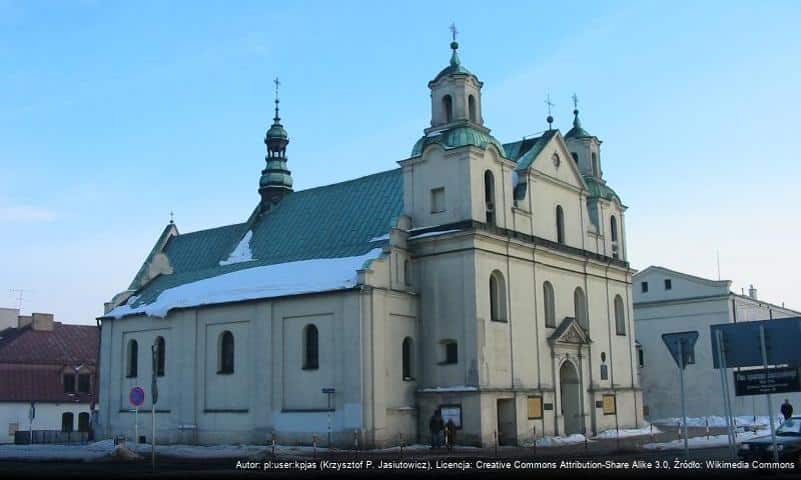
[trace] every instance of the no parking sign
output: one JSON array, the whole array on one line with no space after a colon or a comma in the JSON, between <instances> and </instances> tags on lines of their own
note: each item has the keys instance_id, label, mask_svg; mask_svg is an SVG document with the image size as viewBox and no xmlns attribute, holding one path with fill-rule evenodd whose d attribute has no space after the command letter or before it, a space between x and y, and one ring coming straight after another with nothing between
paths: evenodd
<instances>
[{"instance_id":1,"label":"no parking sign","mask_svg":"<svg viewBox=\"0 0 801 480\"><path fill-rule=\"evenodd\" d=\"M129 400L132 405L136 408L140 407L144 403L145 395L144 391L141 387L137 386L131 389L129 396Z\"/></svg>"}]
</instances>

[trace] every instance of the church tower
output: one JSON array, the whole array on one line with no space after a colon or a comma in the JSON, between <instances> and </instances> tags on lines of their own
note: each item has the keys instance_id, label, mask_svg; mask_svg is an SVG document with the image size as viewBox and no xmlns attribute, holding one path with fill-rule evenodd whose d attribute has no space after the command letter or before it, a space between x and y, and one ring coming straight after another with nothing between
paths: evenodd
<instances>
[{"instance_id":1,"label":"church tower","mask_svg":"<svg viewBox=\"0 0 801 480\"><path fill-rule=\"evenodd\" d=\"M579 117L579 113L576 95L573 96L574 104L574 113L573 127L565 134L564 138L570 152L574 160L577 164L583 176L590 176L599 180L602 179L602 171L600 161L600 146L602 142L595 136L587 132L582 126Z\"/></svg>"},{"instance_id":2,"label":"church tower","mask_svg":"<svg viewBox=\"0 0 801 480\"><path fill-rule=\"evenodd\" d=\"M286 148L289 142L288 134L280 122L278 90L279 82L276 77L275 81L275 115L273 123L266 133L264 141L267 149L266 162L266 167L261 173L259 192L261 196L261 211L265 212L280 202L282 198L293 191L291 173L287 168Z\"/></svg>"},{"instance_id":3,"label":"church tower","mask_svg":"<svg viewBox=\"0 0 801 480\"><path fill-rule=\"evenodd\" d=\"M481 113L481 90L483 83L478 80L476 76L461 64L457 51L459 46L455 39L455 27L454 30L454 39L450 45L452 53L449 65L441 71L428 85L431 92L431 128L426 129L426 133L439 129L457 125L469 125L475 128L483 129L483 119Z\"/></svg>"}]
</instances>

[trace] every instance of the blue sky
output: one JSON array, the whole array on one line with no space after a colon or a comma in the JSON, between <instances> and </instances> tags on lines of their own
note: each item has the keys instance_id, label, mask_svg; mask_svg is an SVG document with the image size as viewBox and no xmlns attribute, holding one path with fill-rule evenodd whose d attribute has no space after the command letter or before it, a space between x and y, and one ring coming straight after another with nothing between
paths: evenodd
<instances>
[{"instance_id":1,"label":"blue sky","mask_svg":"<svg viewBox=\"0 0 801 480\"><path fill-rule=\"evenodd\" d=\"M449 61L449 23L459 26L460 58L484 83L483 118L499 140L511 141L545 128L545 96L550 93L558 128L570 128L573 92L579 96L583 126L603 140L602 160L605 177L626 202L629 258L635 269L657 264L707 277L716 277L715 251L720 250L721 277L733 280L735 291L754 283L763 299L801 309L801 294L794 284L800 266L797 185L801 172L798 140L801 106L801 38L797 34L801 2L571 2L568 9L558 2L200 2L0 1L0 307L16 304L8 289L28 289L22 310L54 312L61 321L90 324L112 294L126 287L173 211L182 232L244 221L259 198L256 191L264 154L263 135L272 118L272 77L282 78L282 118L291 138L287 155L297 190L393 168L407 155L429 120L428 82Z\"/></svg>"}]
</instances>

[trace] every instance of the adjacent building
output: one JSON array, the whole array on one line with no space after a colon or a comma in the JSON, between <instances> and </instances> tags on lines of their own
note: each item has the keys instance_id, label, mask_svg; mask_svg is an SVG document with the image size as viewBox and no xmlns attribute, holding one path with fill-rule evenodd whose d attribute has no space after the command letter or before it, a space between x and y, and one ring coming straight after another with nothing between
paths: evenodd
<instances>
[{"instance_id":1,"label":"adjacent building","mask_svg":"<svg viewBox=\"0 0 801 480\"><path fill-rule=\"evenodd\" d=\"M18 431L24 432L25 438L30 430L34 430L34 441L66 441L70 438L63 434L82 432L86 435L71 435L72 440L87 439L92 426L92 409L97 400L96 364L99 348L99 332L97 326L69 325L55 322L52 314L34 313L29 316L20 315L17 309L2 308L0 312L0 389L0 443L13 443ZM34 415L33 421L29 420L33 409Z\"/></svg>"},{"instance_id":2,"label":"adjacent building","mask_svg":"<svg viewBox=\"0 0 801 480\"><path fill-rule=\"evenodd\" d=\"M274 122L266 132L266 164L259 182L260 202L244 222L184 234L170 221L128 288L112 298L102 319L100 427L106 436L132 433L134 417L128 397L132 387L142 386L148 394L138 417L150 425L149 387L154 375L160 392L156 406L158 442L263 442L274 435L281 442L311 443L313 435L341 446L382 446L427 438L429 416L437 409L460 425L459 442L482 445L522 443L536 436L594 432L642 425L642 403L636 368L630 268L627 258L625 206L603 177L600 139L583 128L576 108L572 128L564 135L552 126L538 135L509 143L498 142L485 123L482 108L482 81L462 64L454 41L450 61L429 83L432 116L421 137L395 169L336 184L294 192L287 154L289 138L276 105ZM520 125L521 133L538 129L533 125Z\"/></svg>"},{"instance_id":3,"label":"adjacent building","mask_svg":"<svg viewBox=\"0 0 801 480\"><path fill-rule=\"evenodd\" d=\"M799 312L761 300L757 297L757 291L752 285L747 295L731 292L731 280L711 280L656 266L651 266L634 275L634 312L636 328L638 365L643 392L644 412L647 419L654 420L681 416L678 369L661 337L665 333L696 330L700 334L695 347L695 364L687 367L684 373L687 415L692 417L724 416L720 371L713 368L710 334L710 325L801 316ZM735 397L731 369L726 377L733 398L732 407L736 416L768 415L768 407L764 396ZM774 412L778 412L778 407L785 396L795 405L801 405L801 393L774 395Z\"/></svg>"}]
</instances>

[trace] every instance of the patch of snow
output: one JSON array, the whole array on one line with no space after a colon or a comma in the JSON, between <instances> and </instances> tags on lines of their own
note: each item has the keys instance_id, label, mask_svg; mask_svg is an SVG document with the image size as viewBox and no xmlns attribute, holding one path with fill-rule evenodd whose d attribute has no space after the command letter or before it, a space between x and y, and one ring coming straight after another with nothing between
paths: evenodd
<instances>
[{"instance_id":1,"label":"patch of snow","mask_svg":"<svg viewBox=\"0 0 801 480\"><path fill-rule=\"evenodd\" d=\"M586 438L583 434L572 434L568 436L546 436L536 439L536 447L553 447L569 445L581 444L588 440ZM524 442L523 446L532 446L530 440L527 445Z\"/></svg>"},{"instance_id":2,"label":"patch of snow","mask_svg":"<svg viewBox=\"0 0 801 480\"><path fill-rule=\"evenodd\" d=\"M18 445L14 444L0 445L0 460L9 461L52 461L56 460L77 461L93 461L108 457L117 449L112 440L85 445L36 444L28 445Z\"/></svg>"},{"instance_id":3,"label":"patch of snow","mask_svg":"<svg viewBox=\"0 0 801 480\"><path fill-rule=\"evenodd\" d=\"M245 262L253 260L252 252L250 246L250 242L252 238L252 232L250 229L244 236L239 243L231 253L228 258L219 262L219 265L222 266Z\"/></svg>"},{"instance_id":4,"label":"patch of snow","mask_svg":"<svg viewBox=\"0 0 801 480\"><path fill-rule=\"evenodd\" d=\"M447 130L447 128L443 129L440 129L429 132L426 136L429 137L433 137L438 135Z\"/></svg>"},{"instance_id":5,"label":"patch of snow","mask_svg":"<svg viewBox=\"0 0 801 480\"><path fill-rule=\"evenodd\" d=\"M125 304L126 305L132 305L138 300L140 296L132 295L134 296L129 297L129 298Z\"/></svg>"},{"instance_id":6,"label":"patch of snow","mask_svg":"<svg viewBox=\"0 0 801 480\"><path fill-rule=\"evenodd\" d=\"M163 291L154 302L134 308L129 305L120 306L109 312L106 316L117 318L134 314L144 314L155 317L164 317L171 309L191 307L221 303L351 288L357 285L358 279L357 271L364 267L365 262L379 257L383 249L377 248L362 255L351 257L307 260L249 268L177 286Z\"/></svg>"},{"instance_id":7,"label":"patch of snow","mask_svg":"<svg viewBox=\"0 0 801 480\"><path fill-rule=\"evenodd\" d=\"M650 425L635 429L606 430L593 437L593 439L611 439L644 436L662 433L658 428L654 427L652 429Z\"/></svg>"},{"instance_id":8,"label":"patch of snow","mask_svg":"<svg viewBox=\"0 0 801 480\"><path fill-rule=\"evenodd\" d=\"M382 241L389 240L390 237L388 233L384 235L377 237L375 237L369 240L369 242L377 242Z\"/></svg>"},{"instance_id":9,"label":"patch of snow","mask_svg":"<svg viewBox=\"0 0 801 480\"><path fill-rule=\"evenodd\" d=\"M430 232L415 235L411 235L410 238L416 239L436 236L445 235L447 234L462 231L458 229L454 229L456 230L450 230Z\"/></svg>"},{"instance_id":10,"label":"patch of snow","mask_svg":"<svg viewBox=\"0 0 801 480\"><path fill-rule=\"evenodd\" d=\"M725 446L728 445L728 437L725 433L721 435L713 435L708 437L704 436L692 437L688 439L688 444L689 448L704 448ZM651 450L680 450L684 448L684 439L677 439L669 442L659 443L651 443L643 445L643 448ZM769 430L757 430L759 431L738 432L735 437L737 443L748 440L753 438L770 434Z\"/></svg>"},{"instance_id":11,"label":"patch of snow","mask_svg":"<svg viewBox=\"0 0 801 480\"><path fill-rule=\"evenodd\" d=\"M708 421L709 427L726 427L726 416L709 416L705 417L687 417L687 427L705 427ZM769 425L769 416L739 416L734 418L735 426L740 427L756 427ZM652 421L655 424L669 426L682 425L682 417L671 417ZM781 424L783 420L783 416L777 416L776 419L777 424Z\"/></svg>"},{"instance_id":12,"label":"patch of snow","mask_svg":"<svg viewBox=\"0 0 801 480\"><path fill-rule=\"evenodd\" d=\"M466 386L462 385L460 386L438 387L420 389L417 391L424 392L432 393L441 392L454 392L473 391L477 391L477 386Z\"/></svg>"}]
</instances>

